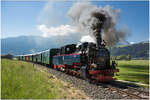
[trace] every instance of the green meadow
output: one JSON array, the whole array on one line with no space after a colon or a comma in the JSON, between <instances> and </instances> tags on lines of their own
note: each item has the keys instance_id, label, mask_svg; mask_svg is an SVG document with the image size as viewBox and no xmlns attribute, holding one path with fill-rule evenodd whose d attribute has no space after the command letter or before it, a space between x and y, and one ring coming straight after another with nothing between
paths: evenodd
<instances>
[{"instance_id":1,"label":"green meadow","mask_svg":"<svg viewBox=\"0 0 150 100\"><path fill-rule=\"evenodd\" d=\"M115 61L118 63L118 67L120 71L119 74L119 76L115 76L120 80L124 80L129 81L142 83L147 84L149 84L149 60L132 60L130 61Z\"/></svg>"},{"instance_id":2,"label":"green meadow","mask_svg":"<svg viewBox=\"0 0 150 100\"><path fill-rule=\"evenodd\" d=\"M38 67L37 66L30 63L19 61L4 59L2 59L1 62L2 62L1 69L2 69L1 73L2 77L1 84L1 98L4 99L45 99L60 99L71 98L69 99L78 98L86 98L86 96L81 92L75 88L71 86L71 84L62 81L53 76L49 73L48 72L46 68Z\"/></svg>"}]
</instances>

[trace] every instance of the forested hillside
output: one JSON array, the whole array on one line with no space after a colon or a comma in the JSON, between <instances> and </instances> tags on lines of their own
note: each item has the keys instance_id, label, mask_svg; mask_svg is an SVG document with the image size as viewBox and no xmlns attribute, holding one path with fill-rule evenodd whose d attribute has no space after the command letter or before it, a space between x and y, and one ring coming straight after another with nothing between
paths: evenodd
<instances>
[{"instance_id":1,"label":"forested hillside","mask_svg":"<svg viewBox=\"0 0 150 100\"><path fill-rule=\"evenodd\" d=\"M149 58L149 42L143 42L139 43L130 45L122 46L114 47L110 49L112 57L113 56L117 56L126 55L130 55L132 59L133 58L139 58L144 59L142 58L146 59Z\"/></svg>"}]
</instances>

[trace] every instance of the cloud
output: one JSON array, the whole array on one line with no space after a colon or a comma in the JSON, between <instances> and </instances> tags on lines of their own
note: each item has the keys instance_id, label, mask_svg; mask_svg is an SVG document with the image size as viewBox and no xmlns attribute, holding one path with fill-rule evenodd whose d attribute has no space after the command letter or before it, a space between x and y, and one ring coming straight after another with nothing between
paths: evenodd
<instances>
[{"instance_id":1,"label":"cloud","mask_svg":"<svg viewBox=\"0 0 150 100\"><path fill-rule=\"evenodd\" d=\"M39 17L38 18L38 22L39 22L36 28L41 32L41 36L47 38L51 40L50 44L54 45L58 47L68 44L77 43L80 41L82 35L79 34L78 30L74 27L68 24L69 18L67 18L68 16L64 13L67 13L68 12L64 9L69 9L71 7L69 6L64 6L64 4L62 1L61 3L53 1L48 1L50 2L47 2L43 9L42 9ZM65 4L69 4L71 3L65 2ZM63 7L64 7L66 8L63 9Z\"/></svg>"},{"instance_id":2,"label":"cloud","mask_svg":"<svg viewBox=\"0 0 150 100\"><path fill-rule=\"evenodd\" d=\"M39 30L42 32L42 36L44 37L48 37L61 36L68 36L72 34L76 34L77 32L76 28L72 26L68 25L61 25L57 27L49 27L49 28L45 25L38 25L37 28Z\"/></svg>"},{"instance_id":3,"label":"cloud","mask_svg":"<svg viewBox=\"0 0 150 100\"><path fill-rule=\"evenodd\" d=\"M61 2L57 1L57 2L53 0L51 0L47 2L41 11L39 17L38 15L38 19L37 19L39 24L43 24L49 27L51 26L55 26L54 27L61 25L62 23L63 25L68 23L67 15L65 13L67 12L64 10L68 8L69 10L69 6L65 6L64 4L64 2ZM66 2L65 2L66 5L68 3Z\"/></svg>"},{"instance_id":4,"label":"cloud","mask_svg":"<svg viewBox=\"0 0 150 100\"><path fill-rule=\"evenodd\" d=\"M134 44L136 42L130 42L130 44Z\"/></svg>"},{"instance_id":5,"label":"cloud","mask_svg":"<svg viewBox=\"0 0 150 100\"><path fill-rule=\"evenodd\" d=\"M95 40L89 35L88 35L81 37L80 43L81 42L93 42L94 44Z\"/></svg>"},{"instance_id":6,"label":"cloud","mask_svg":"<svg viewBox=\"0 0 150 100\"><path fill-rule=\"evenodd\" d=\"M52 41L51 44L56 46L58 47L63 46L68 44L72 44L76 43L75 44L79 42L81 38L81 35L79 35L78 31L75 29L76 28L70 25L61 25L57 27L48 27L45 25L38 25L37 28L40 32L41 30L41 36L47 38L48 38Z\"/></svg>"}]
</instances>

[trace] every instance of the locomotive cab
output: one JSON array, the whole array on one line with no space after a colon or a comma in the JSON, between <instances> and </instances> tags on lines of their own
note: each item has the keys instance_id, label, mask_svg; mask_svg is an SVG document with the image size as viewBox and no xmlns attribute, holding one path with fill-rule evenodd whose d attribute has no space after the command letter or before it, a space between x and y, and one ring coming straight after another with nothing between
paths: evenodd
<instances>
[{"instance_id":1,"label":"locomotive cab","mask_svg":"<svg viewBox=\"0 0 150 100\"><path fill-rule=\"evenodd\" d=\"M76 51L76 44L72 44L68 45L61 47L60 52L60 54L70 54Z\"/></svg>"}]
</instances>

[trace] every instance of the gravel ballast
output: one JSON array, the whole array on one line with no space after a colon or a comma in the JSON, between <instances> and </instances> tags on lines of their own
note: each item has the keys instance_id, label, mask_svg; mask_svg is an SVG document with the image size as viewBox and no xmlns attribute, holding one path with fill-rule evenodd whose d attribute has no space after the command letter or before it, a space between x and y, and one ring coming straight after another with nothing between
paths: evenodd
<instances>
[{"instance_id":1,"label":"gravel ballast","mask_svg":"<svg viewBox=\"0 0 150 100\"><path fill-rule=\"evenodd\" d=\"M68 82L75 87L83 91L89 98L94 99L131 99L131 97L127 97L129 96L116 92L118 91L113 91L108 88L107 86L105 87L106 86L92 84L80 78L74 77L76 76L69 75L63 72L59 71L49 68L46 69L48 69L48 73L49 72L58 78L64 81ZM39 65L37 66L44 67L40 65Z\"/></svg>"}]
</instances>

